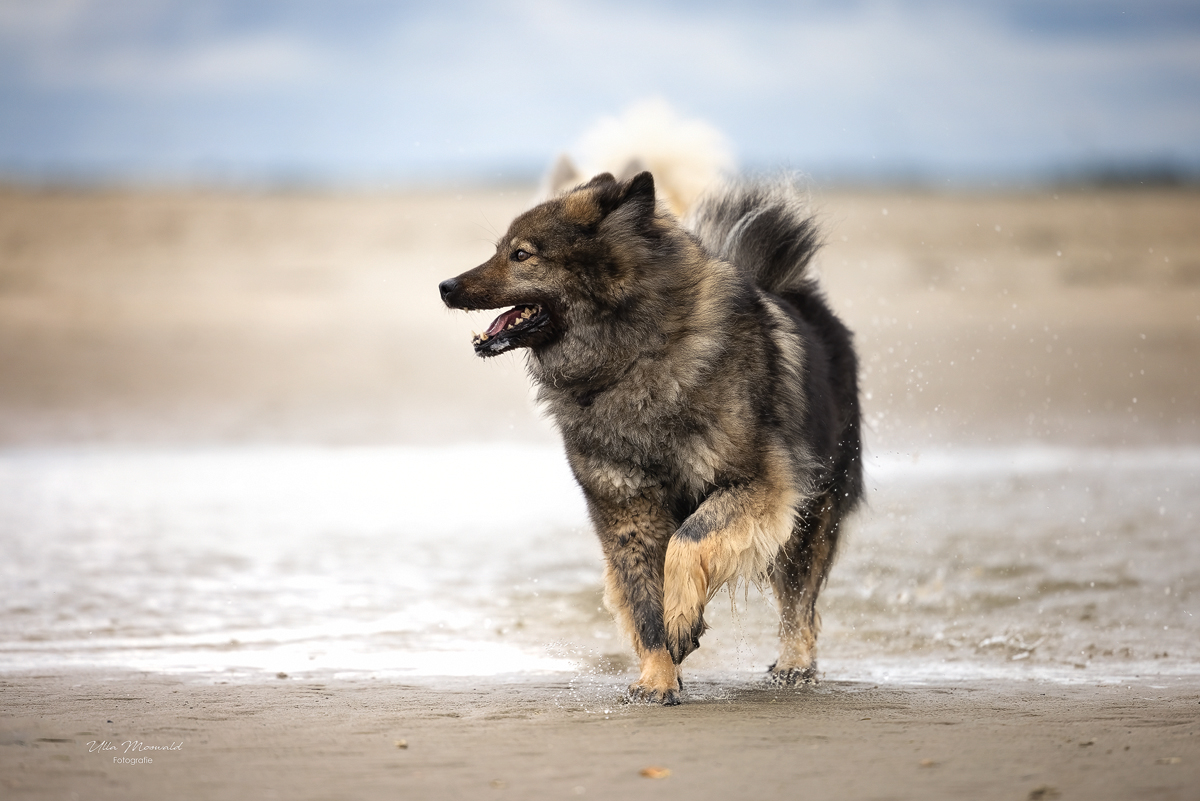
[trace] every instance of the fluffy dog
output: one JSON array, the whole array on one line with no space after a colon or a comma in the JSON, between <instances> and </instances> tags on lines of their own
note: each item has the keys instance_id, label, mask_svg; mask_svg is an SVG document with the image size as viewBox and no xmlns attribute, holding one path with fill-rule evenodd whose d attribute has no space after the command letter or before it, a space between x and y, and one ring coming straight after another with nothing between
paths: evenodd
<instances>
[{"instance_id":1,"label":"fluffy dog","mask_svg":"<svg viewBox=\"0 0 1200 801\"><path fill-rule=\"evenodd\" d=\"M703 120L683 117L663 100L650 99L635 103L619 115L598 120L572 148L578 163L565 153L561 154L544 178L537 197L539 203L574 187L596 174L611 172L619 180L626 180L643 171L650 170L655 178L657 201L679 216L684 215L707 189L734 172L735 161L730 145L720 132Z\"/></svg>"},{"instance_id":2,"label":"fluffy dog","mask_svg":"<svg viewBox=\"0 0 1200 801\"><path fill-rule=\"evenodd\" d=\"M640 660L640 678L629 687L634 699L679 704L681 661L700 645L706 605L720 587L740 579L769 579L779 606L781 651L769 673L781 683L815 680L816 598L828 574L843 522L863 495L857 367L851 333L832 312L806 270L820 242L802 195L789 181L730 183L700 199L684 225L657 201L653 176L645 171L623 182L605 173L516 217L489 261L439 285L448 307L468 310L510 307L473 344L483 358L522 348L540 401L556 423L606 556L605 603L629 635Z\"/></svg>"}]
</instances>

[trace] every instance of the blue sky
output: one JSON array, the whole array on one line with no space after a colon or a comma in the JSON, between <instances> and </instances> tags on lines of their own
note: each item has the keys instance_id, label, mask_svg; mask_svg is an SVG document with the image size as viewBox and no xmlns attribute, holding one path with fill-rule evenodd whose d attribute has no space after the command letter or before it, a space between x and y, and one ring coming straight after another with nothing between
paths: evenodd
<instances>
[{"instance_id":1,"label":"blue sky","mask_svg":"<svg viewBox=\"0 0 1200 801\"><path fill-rule=\"evenodd\" d=\"M1200 172L1200 2L1145 0L1139 3L1016 0L871 2L742 2L643 0L604 3L519 0L425 4L351 0L0 0L0 175L12 178L239 181L305 180L374 184L529 177L597 120L645 98L663 98L684 114L708 120L728 135L743 165L782 165L820 175L914 175L930 180L1024 179L1091 167L1169 164Z\"/></svg>"}]
</instances>

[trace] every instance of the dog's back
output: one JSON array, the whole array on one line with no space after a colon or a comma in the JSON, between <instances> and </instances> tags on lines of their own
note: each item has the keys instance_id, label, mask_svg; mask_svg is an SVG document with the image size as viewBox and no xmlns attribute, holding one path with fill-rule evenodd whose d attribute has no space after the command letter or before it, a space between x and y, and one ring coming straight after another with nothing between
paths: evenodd
<instances>
[{"instance_id":1,"label":"dog's back","mask_svg":"<svg viewBox=\"0 0 1200 801\"><path fill-rule=\"evenodd\" d=\"M742 269L760 289L784 300L805 332L807 345L804 395L808 400L805 441L816 448L816 454L829 471L825 480L835 504L834 516L838 521L860 501L862 493L861 439L856 357L850 331L832 311L808 268L821 245L820 233L801 188L785 176L771 180L729 182L703 195L684 222L711 254Z\"/></svg>"}]
</instances>

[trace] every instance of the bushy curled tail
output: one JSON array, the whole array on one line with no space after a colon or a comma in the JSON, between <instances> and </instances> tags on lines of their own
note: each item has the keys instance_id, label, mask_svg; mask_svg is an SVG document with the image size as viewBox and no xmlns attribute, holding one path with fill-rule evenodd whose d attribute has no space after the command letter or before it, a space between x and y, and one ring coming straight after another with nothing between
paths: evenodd
<instances>
[{"instance_id":1,"label":"bushy curled tail","mask_svg":"<svg viewBox=\"0 0 1200 801\"><path fill-rule=\"evenodd\" d=\"M748 272L759 287L771 293L805 289L810 282L805 271L822 242L815 222L808 209L805 194L793 179L779 178L770 180L745 180L724 184L706 193L687 216L687 226L712 254Z\"/></svg>"}]
</instances>

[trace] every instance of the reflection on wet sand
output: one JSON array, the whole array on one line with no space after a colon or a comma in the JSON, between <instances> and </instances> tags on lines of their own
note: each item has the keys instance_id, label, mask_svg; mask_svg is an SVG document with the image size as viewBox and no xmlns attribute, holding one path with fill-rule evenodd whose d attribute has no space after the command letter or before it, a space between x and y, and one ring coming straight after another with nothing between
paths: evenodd
<instances>
[{"instance_id":1,"label":"reflection on wet sand","mask_svg":"<svg viewBox=\"0 0 1200 801\"><path fill-rule=\"evenodd\" d=\"M275 674L408 676L551 672L610 675L630 669L628 649L601 608L600 555L564 459L554 447L506 443L488 446L360 448L82 449L11 451L0 460L0 527L8 531L9 605L0 619L0 671L46 670L62 663L227 677ZM869 464L870 505L851 530L823 601L822 665L830 678L1037 677L1069 681L1193 673L1199 656L1200 627L1190 607L1200 589L1200 541L1194 536L1200 503L1190 490L1200 479L1200 449L1118 451L1028 448L875 457ZM754 588L715 600L703 646L686 664L688 674L740 683L758 677L776 653L774 606ZM519 461L525 481L464 488L463 478L489 465Z\"/></svg>"}]
</instances>

